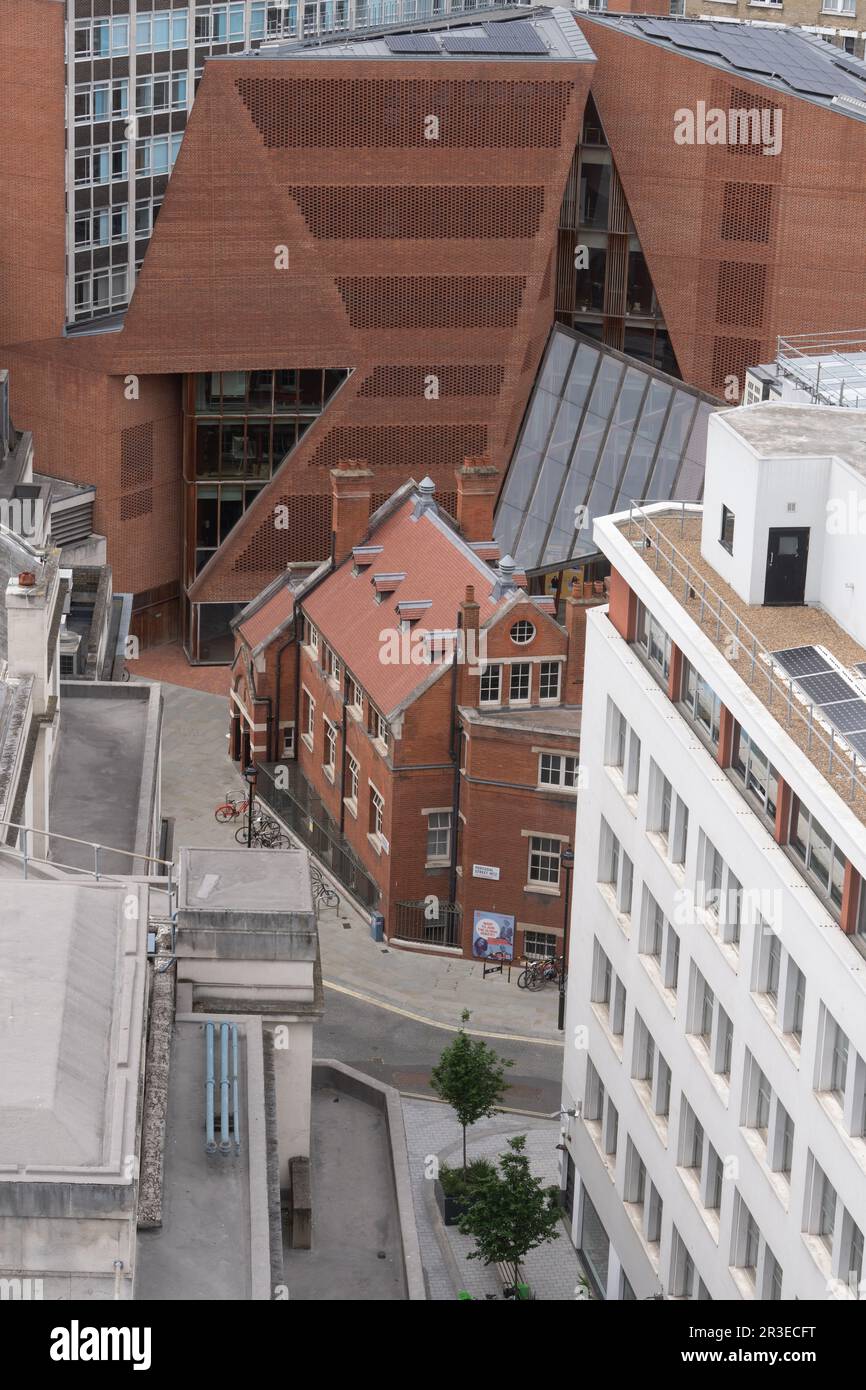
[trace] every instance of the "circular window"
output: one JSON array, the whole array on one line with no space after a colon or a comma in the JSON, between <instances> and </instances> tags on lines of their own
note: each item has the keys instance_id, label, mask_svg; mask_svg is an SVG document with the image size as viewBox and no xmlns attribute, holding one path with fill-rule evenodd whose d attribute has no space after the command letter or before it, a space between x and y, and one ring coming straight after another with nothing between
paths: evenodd
<instances>
[{"instance_id":1,"label":"circular window","mask_svg":"<svg viewBox=\"0 0 866 1390\"><path fill-rule=\"evenodd\" d=\"M520 620L511 627L510 634L512 640L515 644L524 645L532 641L535 635L535 627L529 620Z\"/></svg>"}]
</instances>

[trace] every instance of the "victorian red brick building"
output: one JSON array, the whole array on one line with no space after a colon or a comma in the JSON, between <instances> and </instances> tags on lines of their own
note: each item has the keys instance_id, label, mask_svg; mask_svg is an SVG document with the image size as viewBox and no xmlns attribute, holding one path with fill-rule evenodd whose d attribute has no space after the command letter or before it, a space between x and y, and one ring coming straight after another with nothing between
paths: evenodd
<instances>
[{"instance_id":1,"label":"victorian red brick building","mask_svg":"<svg viewBox=\"0 0 866 1390\"><path fill-rule=\"evenodd\" d=\"M573 843L578 767L585 606L603 600L603 594L564 598L558 622L553 599L526 594L525 581L490 540L497 471L476 459L458 470L456 519L438 503L432 481L406 483L371 515L373 477L365 467L333 470L334 558L314 575L298 579L290 571L269 586L238 618L231 700L230 750L241 765L249 758L264 765L259 791L278 811L303 807L310 819L285 817L328 860L331 839L376 887L367 904L383 913L388 940L479 955L479 925L486 917L518 953L557 953L564 915L563 849ZM284 804L274 790L289 789Z\"/></svg>"}]
</instances>

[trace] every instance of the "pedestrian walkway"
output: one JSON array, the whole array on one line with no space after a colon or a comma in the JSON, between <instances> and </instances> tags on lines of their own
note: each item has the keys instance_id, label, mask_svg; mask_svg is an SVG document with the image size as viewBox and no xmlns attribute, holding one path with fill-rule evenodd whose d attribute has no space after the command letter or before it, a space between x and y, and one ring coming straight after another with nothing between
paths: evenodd
<instances>
[{"instance_id":1,"label":"pedestrian walkway","mask_svg":"<svg viewBox=\"0 0 866 1390\"><path fill-rule=\"evenodd\" d=\"M326 988L341 990L449 1031L458 1028L464 1008L471 1011L469 1030L488 1036L525 1039L553 1049L561 1046L562 1036L557 1029L557 992L553 984L534 994L517 988L518 968L484 977L482 963L393 947L371 940L368 919L341 894L340 909L321 908L319 923L323 973ZM246 789L227 753L228 702L218 695L178 685L164 683L162 813L175 818L175 845L233 848L240 820L221 825L214 818L214 810L229 791L240 797Z\"/></svg>"},{"instance_id":2,"label":"pedestrian walkway","mask_svg":"<svg viewBox=\"0 0 866 1390\"><path fill-rule=\"evenodd\" d=\"M412 1193L429 1298L434 1301L453 1300L462 1289L483 1300L489 1293L501 1298L501 1286L495 1269L467 1256L476 1248L473 1238L461 1235L456 1227L445 1227L435 1200L432 1157L459 1166L462 1156L462 1131L450 1108L440 1103L403 1099L403 1111L409 1158ZM503 1113L469 1128L468 1152L470 1159L480 1157L495 1160L507 1147L508 1139L519 1134L527 1135L526 1151L533 1174L550 1184L560 1186L557 1145L560 1141L560 1124L555 1120L524 1118L511 1113ZM539 1300L575 1300L582 1272L564 1220L557 1239L528 1253L522 1274Z\"/></svg>"}]
</instances>

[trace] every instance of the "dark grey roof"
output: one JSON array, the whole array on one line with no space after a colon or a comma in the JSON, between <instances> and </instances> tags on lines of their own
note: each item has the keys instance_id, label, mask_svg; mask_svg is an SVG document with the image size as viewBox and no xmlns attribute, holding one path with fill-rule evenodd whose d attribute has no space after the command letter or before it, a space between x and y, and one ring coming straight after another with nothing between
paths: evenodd
<instances>
[{"instance_id":1,"label":"dark grey roof","mask_svg":"<svg viewBox=\"0 0 866 1390\"><path fill-rule=\"evenodd\" d=\"M805 31L780 24L757 24L632 16L600 16L595 14L586 16L589 21L627 33L639 39L672 48L687 57L810 100L860 119L866 119L866 65ZM863 110L848 102L863 102Z\"/></svg>"},{"instance_id":2,"label":"dark grey roof","mask_svg":"<svg viewBox=\"0 0 866 1390\"><path fill-rule=\"evenodd\" d=\"M538 571L597 552L592 540L592 519L627 508L631 501L699 500L702 494L708 416L720 403L672 377L558 324L552 331L498 503L493 534L502 554L511 553L521 570Z\"/></svg>"},{"instance_id":3,"label":"dark grey roof","mask_svg":"<svg viewBox=\"0 0 866 1390\"><path fill-rule=\"evenodd\" d=\"M442 16L418 16L414 23L415 33L407 32L408 25L393 25L393 31L371 36L368 29L339 34L323 34L315 40L274 41L246 53L225 55L232 60L247 59L251 61L288 59L337 60L341 59L439 60L443 62L483 59L521 61L595 61L595 56L569 10L560 5L528 9L521 6L513 17L491 20L462 14L449 20ZM392 27L383 23L382 31Z\"/></svg>"}]
</instances>

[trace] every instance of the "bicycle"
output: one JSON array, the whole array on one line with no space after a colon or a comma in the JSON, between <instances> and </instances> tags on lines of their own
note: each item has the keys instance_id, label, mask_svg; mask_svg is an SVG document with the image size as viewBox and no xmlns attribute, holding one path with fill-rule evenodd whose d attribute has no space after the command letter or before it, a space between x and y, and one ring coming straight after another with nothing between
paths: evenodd
<instances>
[{"instance_id":1,"label":"bicycle","mask_svg":"<svg viewBox=\"0 0 866 1390\"><path fill-rule=\"evenodd\" d=\"M238 828L235 833L235 838L238 843L245 844L249 838L256 847L275 848L288 848L290 844L288 837L284 834L278 822L273 818L261 812L253 818L252 836L249 835L249 827L245 825Z\"/></svg>"},{"instance_id":2,"label":"bicycle","mask_svg":"<svg viewBox=\"0 0 866 1390\"><path fill-rule=\"evenodd\" d=\"M315 904L322 901L327 907L339 908L340 900L339 894L327 883L321 870L311 863L311 885Z\"/></svg>"},{"instance_id":3,"label":"bicycle","mask_svg":"<svg viewBox=\"0 0 866 1390\"><path fill-rule=\"evenodd\" d=\"M544 958L544 959L528 961L525 968L518 977L517 981L518 987L535 991L542 988L545 984L551 981L559 981L560 977L563 972L563 964L560 958Z\"/></svg>"},{"instance_id":4,"label":"bicycle","mask_svg":"<svg viewBox=\"0 0 866 1390\"><path fill-rule=\"evenodd\" d=\"M215 819L221 823L226 823L237 818L248 811L249 803L248 797L238 801L227 791L225 802L219 804L215 810Z\"/></svg>"}]
</instances>

